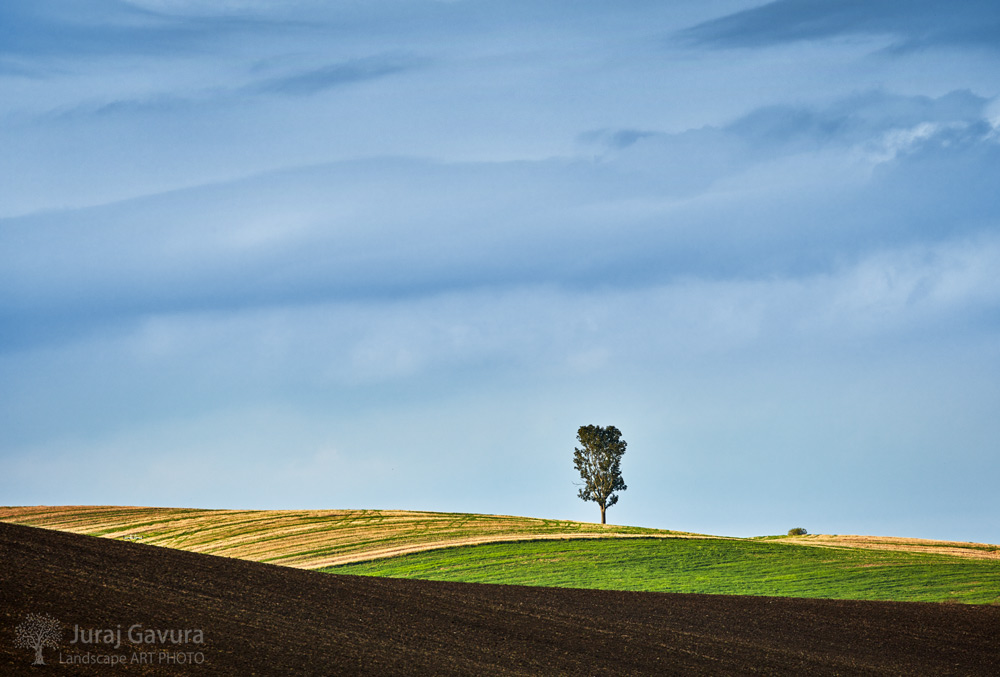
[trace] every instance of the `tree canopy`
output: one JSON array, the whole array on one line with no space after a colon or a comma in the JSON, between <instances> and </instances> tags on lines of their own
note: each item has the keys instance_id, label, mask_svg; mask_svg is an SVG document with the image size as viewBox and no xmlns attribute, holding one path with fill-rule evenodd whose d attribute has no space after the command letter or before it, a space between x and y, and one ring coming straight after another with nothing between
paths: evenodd
<instances>
[{"instance_id":1,"label":"tree canopy","mask_svg":"<svg viewBox=\"0 0 1000 677\"><path fill-rule=\"evenodd\" d=\"M615 492L627 490L621 474L620 463L628 444L621 438L621 432L614 426L603 427L592 425L579 427L577 438L582 448L575 448L574 466L580 473L584 486L579 491L578 496L583 500L596 502L601 510L601 523L606 524L606 509L616 504L619 497Z\"/></svg>"}]
</instances>

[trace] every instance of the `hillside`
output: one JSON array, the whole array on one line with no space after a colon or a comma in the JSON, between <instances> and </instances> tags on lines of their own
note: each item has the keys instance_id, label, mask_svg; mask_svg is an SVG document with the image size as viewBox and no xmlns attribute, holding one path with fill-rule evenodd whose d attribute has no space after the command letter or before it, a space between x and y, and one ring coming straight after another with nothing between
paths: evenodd
<instances>
[{"instance_id":1,"label":"hillside","mask_svg":"<svg viewBox=\"0 0 1000 677\"><path fill-rule=\"evenodd\" d=\"M507 516L401 511L348 510L328 511L252 511L127 507L68 506L0 508L0 520L114 539L327 572L435 580L622 590L906 601L942 601L985 604L1000 602L1000 562L996 546L908 539L829 535L738 539L629 527Z\"/></svg>"},{"instance_id":2,"label":"hillside","mask_svg":"<svg viewBox=\"0 0 1000 677\"><path fill-rule=\"evenodd\" d=\"M49 670L83 675L132 674L309 674L406 675L673 674L693 675L796 674L994 675L1000 673L1000 649L996 643L1000 606L868 602L534 588L338 576L10 524L0 524L0 635L0 673L33 675L32 650L14 647L15 628L31 613L48 614L61 623L63 635L58 647L43 649ZM203 655L201 665L163 662L163 647L128 640L118 649L87 645L94 655L151 655L152 664L130 663L113 668L102 664L64 664L85 652L69 643L75 625L87 628L128 628L138 622L148 629L200 629L204 642L180 648Z\"/></svg>"},{"instance_id":3,"label":"hillside","mask_svg":"<svg viewBox=\"0 0 1000 677\"><path fill-rule=\"evenodd\" d=\"M327 572L433 580L624 590L823 598L1000 604L1000 563L992 559L960 557L946 554L840 547L799 547L769 540L675 539L630 538L502 543L446 548L322 569Z\"/></svg>"},{"instance_id":4,"label":"hillside","mask_svg":"<svg viewBox=\"0 0 1000 677\"><path fill-rule=\"evenodd\" d=\"M139 540L144 543L209 554L311 569L444 547L506 541L573 538L630 537L694 537L698 535L662 530L510 516L404 511L354 510L297 511L281 510L214 510L105 506L40 506L32 507L0 507L0 521L116 539Z\"/></svg>"}]
</instances>

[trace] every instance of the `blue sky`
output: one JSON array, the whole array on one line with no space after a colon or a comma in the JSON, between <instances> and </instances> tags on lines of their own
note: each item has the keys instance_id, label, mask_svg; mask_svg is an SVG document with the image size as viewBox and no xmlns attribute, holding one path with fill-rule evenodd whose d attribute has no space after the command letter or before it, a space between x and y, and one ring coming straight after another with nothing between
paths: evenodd
<instances>
[{"instance_id":1,"label":"blue sky","mask_svg":"<svg viewBox=\"0 0 1000 677\"><path fill-rule=\"evenodd\" d=\"M262 508L405 508L597 520L598 508L577 499L572 454L580 424L616 425L630 446L621 466L629 488L608 515L611 522L734 535L780 534L790 529L1000 542L1000 446L1000 5L991 1L746 1L248 0L6 0L0 8L0 502L8 504L114 504Z\"/></svg>"}]
</instances>

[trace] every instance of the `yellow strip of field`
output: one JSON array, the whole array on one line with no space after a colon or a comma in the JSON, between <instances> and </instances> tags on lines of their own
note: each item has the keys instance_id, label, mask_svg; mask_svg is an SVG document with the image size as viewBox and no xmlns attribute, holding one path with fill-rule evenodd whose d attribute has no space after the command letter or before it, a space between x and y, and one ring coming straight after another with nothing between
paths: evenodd
<instances>
[{"instance_id":1,"label":"yellow strip of field","mask_svg":"<svg viewBox=\"0 0 1000 677\"><path fill-rule=\"evenodd\" d=\"M951 555L964 558L1000 560L1000 546L969 542L941 541L899 537L884 537L853 535L833 535L818 534L814 535L788 537L776 540L797 545L804 545L822 547L853 548L904 551L918 553Z\"/></svg>"}]
</instances>

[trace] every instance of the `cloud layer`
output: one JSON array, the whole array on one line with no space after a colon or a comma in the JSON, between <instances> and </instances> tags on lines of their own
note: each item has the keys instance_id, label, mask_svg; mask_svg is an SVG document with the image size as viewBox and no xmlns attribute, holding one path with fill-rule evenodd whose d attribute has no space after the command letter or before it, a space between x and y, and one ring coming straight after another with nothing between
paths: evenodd
<instances>
[{"instance_id":1,"label":"cloud layer","mask_svg":"<svg viewBox=\"0 0 1000 677\"><path fill-rule=\"evenodd\" d=\"M859 35L874 35L891 37L895 49L915 49L936 46L997 48L1000 35L1000 8L987 0L964 0L957 2L942 0L920 0L903 5L889 0L856 0L815 2L808 0L778 0L708 21L682 31L683 35L700 43L718 46L757 47L793 41L805 41Z\"/></svg>"},{"instance_id":2,"label":"cloud layer","mask_svg":"<svg viewBox=\"0 0 1000 677\"><path fill-rule=\"evenodd\" d=\"M296 3L107 0L82 11L73 3L7 3L0 18L0 266L0 486L12 503L136 503L263 507L395 507L594 517L575 497L569 460L579 424L616 424L630 443L617 521L720 533L780 533L801 522L812 531L884 533L996 541L996 499L986 485L995 470L1000 268L1000 141L991 4L914 2L904 14L894 3L573 3L418 2Z\"/></svg>"}]
</instances>

